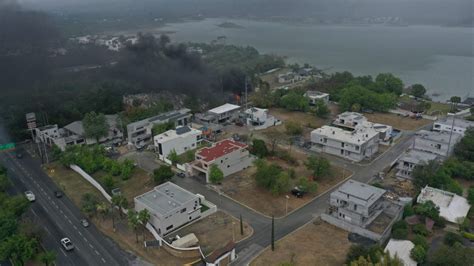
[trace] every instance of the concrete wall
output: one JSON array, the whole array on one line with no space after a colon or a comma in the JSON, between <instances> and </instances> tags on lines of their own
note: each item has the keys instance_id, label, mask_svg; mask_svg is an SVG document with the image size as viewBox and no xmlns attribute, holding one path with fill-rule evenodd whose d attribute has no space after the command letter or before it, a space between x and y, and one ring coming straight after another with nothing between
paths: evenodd
<instances>
[{"instance_id":1,"label":"concrete wall","mask_svg":"<svg viewBox=\"0 0 474 266\"><path fill-rule=\"evenodd\" d=\"M375 241L379 241L382 239L382 235L376 233L363 228L356 225L351 224L342 220L336 218L330 215L326 214L322 214L321 217L322 220L340 228L347 231L359 234L360 235L366 237Z\"/></svg>"}]
</instances>

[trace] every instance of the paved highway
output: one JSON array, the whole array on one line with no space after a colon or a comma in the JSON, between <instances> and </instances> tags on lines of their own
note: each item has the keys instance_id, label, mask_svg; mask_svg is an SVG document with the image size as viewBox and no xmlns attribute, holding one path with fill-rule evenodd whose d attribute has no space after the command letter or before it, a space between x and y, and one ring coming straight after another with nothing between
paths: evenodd
<instances>
[{"instance_id":1,"label":"paved highway","mask_svg":"<svg viewBox=\"0 0 474 266\"><path fill-rule=\"evenodd\" d=\"M23 159L17 159L12 152L4 152L0 154L0 163L8 169L9 176L13 184L12 192L21 194L26 190L30 190L36 195L36 202L31 204L31 209L28 214L37 225L44 229L45 232L42 239L42 244L46 249L55 251L57 255L57 265L129 265L135 260L134 256L122 250L111 240L99 232L92 223L88 228L81 227L80 220L84 217L78 208L65 195L61 198L54 197L54 191L59 189L43 171L38 162L25 153ZM67 252L62 248L59 241L64 237L69 237L75 246L75 250ZM4 129L0 125L0 143L6 143L10 141Z\"/></svg>"}]
</instances>

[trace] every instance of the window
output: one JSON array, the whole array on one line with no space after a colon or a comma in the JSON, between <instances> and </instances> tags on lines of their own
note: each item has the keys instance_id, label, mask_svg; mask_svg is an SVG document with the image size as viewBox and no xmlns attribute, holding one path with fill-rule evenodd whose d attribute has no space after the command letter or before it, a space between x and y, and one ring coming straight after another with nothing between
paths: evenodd
<instances>
[{"instance_id":1,"label":"window","mask_svg":"<svg viewBox=\"0 0 474 266\"><path fill-rule=\"evenodd\" d=\"M171 226L166 227L167 232L168 231L173 228L173 225L169 225Z\"/></svg>"},{"instance_id":2,"label":"window","mask_svg":"<svg viewBox=\"0 0 474 266\"><path fill-rule=\"evenodd\" d=\"M356 152L357 150L358 152L360 148L357 144L355 147Z\"/></svg>"},{"instance_id":3,"label":"window","mask_svg":"<svg viewBox=\"0 0 474 266\"><path fill-rule=\"evenodd\" d=\"M354 211L358 210L357 209L357 204L355 204L354 207Z\"/></svg>"},{"instance_id":4,"label":"window","mask_svg":"<svg viewBox=\"0 0 474 266\"><path fill-rule=\"evenodd\" d=\"M344 147L345 145L345 143L343 141L341 144L341 147Z\"/></svg>"},{"instance_id":5,"label":"window","mask_svg":"<svg viewBox=\"0 0 474 266\"><path fill-rule=\"evenodd\" d=\"M436 146L434 146L438 149L441 149L441 144L436 144Z\"/></svg>"},{"instance_id":6,"label":"window","mask_svg":"<svg viewBox=\"0 0 474 266\"><path fill-rule=\"evenodd\" d=\"M344 154L344 150L342 148L340 151L341 156L342 155Z\"/></svg>"},{"instance_id":7,"label":"window","mask_svg":"<svg viewBox=\"0 0 474 266\"><path fill-rule=\"evenodd\" d=\"M186 212L186 208L183 208L183 210L182 208L180 212L182 213Z\"/></svg>"}]
</instances>

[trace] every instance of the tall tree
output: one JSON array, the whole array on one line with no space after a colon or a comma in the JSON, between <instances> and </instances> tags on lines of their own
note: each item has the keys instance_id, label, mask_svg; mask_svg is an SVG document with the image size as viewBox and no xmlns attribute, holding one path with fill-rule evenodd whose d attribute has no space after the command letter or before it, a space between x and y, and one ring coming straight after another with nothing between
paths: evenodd
<instances>
[{"instance_id":1,"label":"tall tree","mask_svg":"<svg viewBox=\"0 0 474 266\"><path fill-rule=\"evenodd\" d=\"M15 265L24 265L28 260L32 259L37 250L38 246L36 239L29 239L23 235L13 235L3 241L0 245L0 259L8 259L12 260Z\"/></svg>"},{"instance_id":2,"label":"tall tree","mask_svg":"<svg viewBox=\"0 0 474 266\"><path fill-rule=\"evenodd\" d=\"M389 92L398 95L402 94L403 90L403 83L401 79L394 76L393 74L389 73L380 73L382 74L378 74L375 80L377 88L380 92Z\"/></svg>"},{"instance_id":3,"label":"tall tree","mask_svg":"<svg viewBox=\"0 0 474 266\"><path fill-rule=\"evenodd\" d=\"M330 165L329 161L325 158L320 156L318 157L314 155L310 155L305 163L305 164L308 170L312 171L313 173L314 178L327 176L330 172Z\"/></svg>"},{"instance_id":4,"label":"tall tree","mask_svg":"<svg viewBox=\"0 0 474 266\"><path fill-rule=\"evenodd\" d=\"M123 210L127 208L128 208L128 202L127 198L126 198L122 195L113 195L112 198L112 202L113 206L119 208L121 218L123 215Z\"/></svg>"},{"instance_id":5,"label":"tall tree","mask_svg":"<svg viewBox=\"0 0 474 266\"><path fill-rule=\"evenodd\" d=\"M413 84L411 88L411 94L416 97L420 98L424 96L426 92L426 88L423 85L419 84Z\"/></svg>"},{"instance_id":6,"label":"tall tree","mask_svg":"<svg viewBox=\"0 0 474 266\"><path fill-rule=\"evenodd\" d=\"M100 139L108 134L109 126L106 120L105 115L101 113L97 114L96 112L92 111L92 112L85 114L85 116L82 122L83 122L84 131L87 138L94 138L98 143Z\"/></svg>"},{"instance_id":7,"label":"tall tree","mask_svg":"<svg viewBox=\"0 0 474 266\"><path fill-rule=\"evenodd\" d=\"M143 239L145 242L146 238L146 226L149 221L151 218L151 216L148 210L146 209L144 209L138 212L138 218L142 226Z\"/></svg>"},{"instance_id":8,"label":"tall tree","mask_svg":"<svg viewBox=\"0 0 474 266\"><path fill-rule=\"evenodd\" d=\"M134 210L131 209L127 211L128 225L134 230L136 237L136 243L138 243L138 227L140 222L138 217L138 213Z\"/></svg>"}]
</instances>

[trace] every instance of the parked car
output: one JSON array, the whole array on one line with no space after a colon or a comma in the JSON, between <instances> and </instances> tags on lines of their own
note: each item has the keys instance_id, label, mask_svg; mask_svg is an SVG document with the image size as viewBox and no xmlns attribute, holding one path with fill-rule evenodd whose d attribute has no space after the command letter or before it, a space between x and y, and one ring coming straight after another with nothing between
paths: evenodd
<instances>
[{"instance_id":1,"label":"parked car","mask_svg":"<svg viewBox=\"0 0 474 266\"><path fill-rule=\"evenodd\" d=\"M298 186L294 187L291 191L292 195L296 196L298 198L302 198L306 192L299 187Z\"/></svg>"},{"instance_id":2,"label":"parked car","mask_svg":"<svg viewBox=\"0 0 474 266\"><path fill-rule=\"evenodd\" d=\"M34 202L35 200L35 196L33 192L31 191L25 191L24 193L26 197L30 202Z\"/></svg>"},{"instance_id":3,"label":"parked car","mask_svg":"<svg viewBox=\"0 0 474 266\"><path fill-rule=\"evenodd\" d=\"M61 242L61 244L66 251L70 251L74 249L74 246L69 238L65 237L67 238L62 238L60 242Z\"/></svg>"},{"instance_id":4,"label":"parked car","mask_svg":"<svg viewBox=\"0 0 474 266\"><path fill-rule=\"evenodd\" d=\"M177 173L176 175L181 178L185 178L186 175L184 173L180 172L181 173Z\"/></svg>"},{"instance_id":5,"label":"parked car","mask_svg":"<svg viewBox=\"0 0 474 266\"><path fill-rule=\"evenodd\" d=\"M57 190L58 191L54 191L54 195L56 198L60 198L64 195L63 194L61 191Z\"/></svg>"},{"instance_id":6,"label":"parked car","mask_svg":"<svg viewBox=\"0 0 474 266\"><path fill-rule=\"evenodd\" d=\"M81 219L80 221L83 227L87 228L88 226L89 228L89 222L85 219Z\"/></svg>"}]
</instances>

